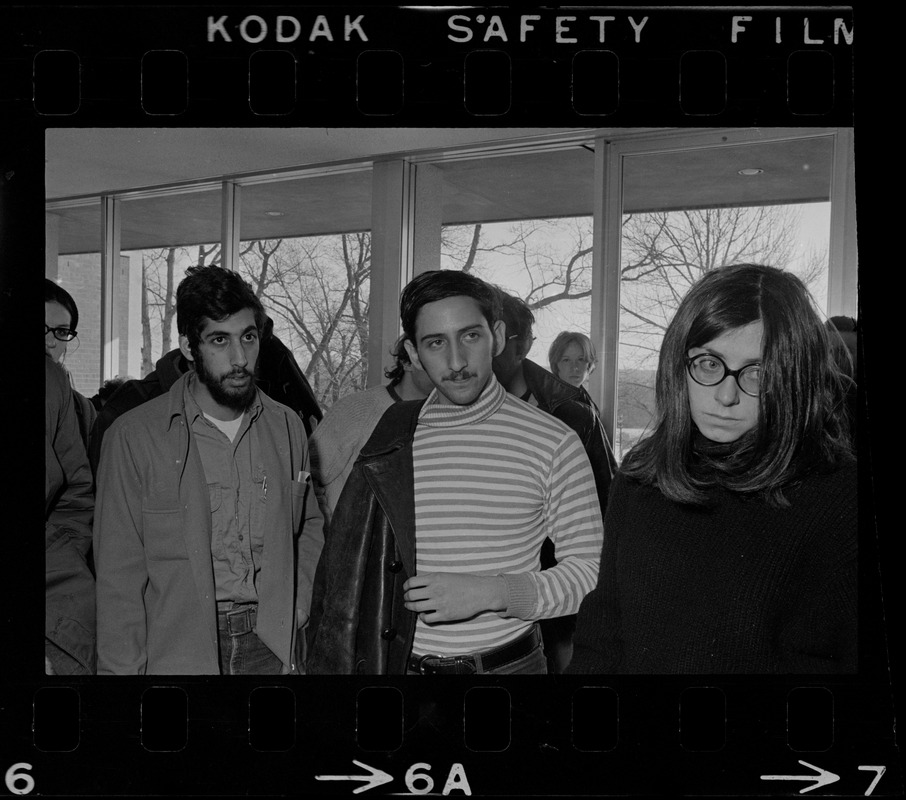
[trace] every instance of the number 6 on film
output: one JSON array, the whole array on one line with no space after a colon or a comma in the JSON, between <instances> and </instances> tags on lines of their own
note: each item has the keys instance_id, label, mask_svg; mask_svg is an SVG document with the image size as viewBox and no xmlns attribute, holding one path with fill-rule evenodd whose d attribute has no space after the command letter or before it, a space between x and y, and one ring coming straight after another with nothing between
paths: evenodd
<instances>
[{"instance_id":1,"label":"number 6 on film","mask_svg":"<svg viewBox=\"0 0 906 800\"><path fill-rule=\"evenodd\" d=\"M8 790L12 793L18 795L24 795L30 793L34 788L35 782L32 776L28 773L33 768L31 764L24 762L19 762L13 764L7 771L5 775L5 783ZM23 784L25 786L17 786L16 783Z\"/></svg>"}]
</instances>

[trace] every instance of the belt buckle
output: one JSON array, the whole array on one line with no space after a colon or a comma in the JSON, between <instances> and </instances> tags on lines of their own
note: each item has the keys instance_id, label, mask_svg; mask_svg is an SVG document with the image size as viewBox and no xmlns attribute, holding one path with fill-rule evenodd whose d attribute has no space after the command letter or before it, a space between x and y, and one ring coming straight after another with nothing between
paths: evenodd
<instances>
[{"instance_id":1,"label":"belt buckle","mask_svg":"<svg viewBox=\"0 0 906 800\"><path fill-rule=\"evenodd\" d=\"M457 674L477 674L478 668L475 656L458 656L453 659L454 663L458 666L464 665L469 667L469 672Z\"/></svg>"},{"instance_id":2,"label":"belt buckle","mask_svg":"<svg viewBox=\"0 0 906 800\"><path fill-rule=\"evenodd\" d=\"M252 621L252 608L248 606L240 609L227 612L227 622L229 631L231 635L242 635L253 631L254 627ZM244 624L241 629L234 630L234 619L243 620Z\"/></svg>"},{"instance_id":3,"label":"belt buckle","mask_svg":"<svg viewBox=\"0 0 906 800\"><path fill-rule=\"evenodd\" d=\"M426 660L431 659L436 659L440 657L429 654L426 654L419 658L417 666L419 674L423 675L427 674L425 671L425 664Z\"/></svg>"}]
</instances>

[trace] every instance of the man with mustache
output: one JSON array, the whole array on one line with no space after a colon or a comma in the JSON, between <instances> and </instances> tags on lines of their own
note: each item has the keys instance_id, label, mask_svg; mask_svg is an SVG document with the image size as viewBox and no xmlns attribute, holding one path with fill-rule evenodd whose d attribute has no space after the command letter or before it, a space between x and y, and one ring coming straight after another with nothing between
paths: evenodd
<instances>
[{"instance_id":1,"label":"man with mustache","mask_svg":"<svg viewBox=\"0 0 906 800\"><path fill-rule=\"evenodd\" d=\"M406 348L413 364L425 371L435 387L427 399L395 403L387 410L360 455L337 503L315 580L307 672L324 674L542 674L547 671L537 620L573 613L596 582L602 538L601 513L589 460L577 435L567 425L510 395L493 375L492 358L503 350L506 333L497 296L491 287L468 273L435 270L419 275L406 286L399 301ZM558 565L541 572L538 553L546 536L554 542Z\"/></svg>"},{"instance_id":2,"label":"man with mustache","mask_svg":"<svg viewBox=\"0 0 906 800\"><path fill-rule=\"evenodd\" d=\"M257 389L254 374L266 314L250 286L233 272L214 266L190 268L176 293L179 347L192 368L172 385L168 392L118 417L104 438L98 472L97 509L93 539L97 572L98 674L287 674L301 671L295 655L298 628L307 622L313 573L323 537L321 516L309 482L309 460L304 428L298 415Z\"/></svg>"}]
</instances>

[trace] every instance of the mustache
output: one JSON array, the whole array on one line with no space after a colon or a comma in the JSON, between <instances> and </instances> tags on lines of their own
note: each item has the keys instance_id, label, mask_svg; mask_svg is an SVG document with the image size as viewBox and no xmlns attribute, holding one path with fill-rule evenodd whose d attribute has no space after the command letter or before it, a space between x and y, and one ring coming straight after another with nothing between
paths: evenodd
<instances>
[{"instance_id":1,"label":"mustache","mask_svg":"<svg viewBox=\"0 0 906 800\"><path fill-rule=\"evenodd\" d=\"M254 374L243 368L234 370L224 376L223 376L222 380L225 380L229 378L244 377L253 377Z\"/></svg>"},{"instance_id":2,"label":"mustache","mask_svg":"<svg viewBox=\"0 0 906 800\"><path fill-rule=\"evenodd\" d=\"M470 372L465 369L459 371L450 373L442 378L442 381L451 381L466 380L475 377L475 373Z\"/></svg>"}]
</instances>

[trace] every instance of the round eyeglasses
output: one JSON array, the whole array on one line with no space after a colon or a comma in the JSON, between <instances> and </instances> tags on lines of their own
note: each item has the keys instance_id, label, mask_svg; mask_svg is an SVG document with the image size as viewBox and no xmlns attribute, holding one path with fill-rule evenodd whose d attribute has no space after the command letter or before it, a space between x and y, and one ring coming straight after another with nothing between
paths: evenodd
<instances>
[{"instance_id":1,"label":"round eyeglasses","mask_svg":"<svg viewBox=\"0 0 906 800\"><path fill-rule=\"evenodd\" d=\"M697 383L704 386L715 386L721 383L727 376L732 376L741 390L748 395L756 397L760 394L761 364L750 364L738 370L730 370L720 357L709 353L705 353L686 358L687 370L691 378Z\"/></svg>"},{"instance_id":2,"label":"round eyeglasses","mask_svg":"<svg viewBox=\"0 0 906 800\"><path fill-rule=\"evenodd\" d=\"M64 326L54 327L53 328L45 324L45 336L51 332L58 341L69 342L77 336L76 330L68 328Z\"/></svg>"}]
</instances>

